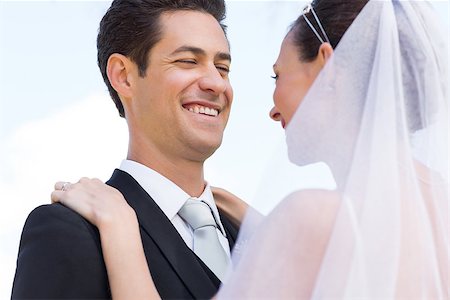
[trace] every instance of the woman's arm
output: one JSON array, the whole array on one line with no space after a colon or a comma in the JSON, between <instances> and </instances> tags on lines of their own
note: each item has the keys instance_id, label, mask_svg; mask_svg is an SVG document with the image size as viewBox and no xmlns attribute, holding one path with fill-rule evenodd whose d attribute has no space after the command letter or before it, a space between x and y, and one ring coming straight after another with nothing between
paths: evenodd
<instances>
[{"instance_id":1,"label":"woman's arm","mask_svg":"<svg viewBox=\"0 0 450 300\"><path fill-rule=\"evenodd\" d=\"M103 253L113 299L160 299L148 268L142 244L137 217L134 210L129 206L120 192L97 179L82 178L78 183L70 184L59 182L55 184L55 190L51 196L52 202L59 202L80 214L99 229Z\"/></svg>"},{"instance_id":2,"label":"woman's arm","mask_svg":"<svg viewBox=\"0 0 450 300\"><path fill-rule=\"evenodd\" d=\"M233 194L224 189L219 188L215 187L211 187L214 197L216 204L221 211L226 215L235 226L240 227L243 221L249 205L241 199Z\"/></svg>"}]
</instances>

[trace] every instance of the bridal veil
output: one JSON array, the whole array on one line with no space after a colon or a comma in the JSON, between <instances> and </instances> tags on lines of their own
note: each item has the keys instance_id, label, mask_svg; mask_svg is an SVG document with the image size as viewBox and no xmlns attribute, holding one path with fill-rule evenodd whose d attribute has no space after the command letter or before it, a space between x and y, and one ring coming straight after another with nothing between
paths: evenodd
<instances>
[{"instance_id":1,"label":"bridal veil","mask_svg":"<svg viewBox=\"0 0 450 300\"><path fill-rule=\"evenodd\" d=\"M340 203L319 271L313 280L311 299L449 299L449 175L448 46L447 36L429 4L423 1L381 1L373 0L368 2L342 38L333 55L315 81L286 129L289 160L300 166L322 161L330 167L337 185ZM269 218L257 226L257 231L266 230L265 241L241 238L239 252L244 244L248 244L229 280L219 294L219 298L271 298L277 295L288 298L297 298L296 281L303 276L302 265L296 264L296 234L302 229L286 226L295 219L295 211L291 210L285 219L275 221ZM272 245L270 239L276 236L277 242ZM249 223L256 222L249 216Z\"/></svg>"}]
</instances>

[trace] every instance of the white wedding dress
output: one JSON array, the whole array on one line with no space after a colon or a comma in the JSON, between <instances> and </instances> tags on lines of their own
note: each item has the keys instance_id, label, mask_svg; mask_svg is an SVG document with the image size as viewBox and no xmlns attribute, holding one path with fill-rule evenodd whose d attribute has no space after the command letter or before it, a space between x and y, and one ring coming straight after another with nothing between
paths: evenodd
<instances>
[{"instance_id":1,"label":"white wedding dress","mask_svg":"<svg viewBox=\"0 0 450 300\"><path fill-rule=\"evenodd\" d=\"M337 191L305 191L292 194L261 222L249 216L243 226L241 237L238 243L234 269L217 296L222 299L449 299L449 183L448 44L442 28L428 3L421 1L369 1L343 37L330 60L321 72L286 129L286 136L290 160L300 166L320 161L328 164L337 183Z\"/></svg>"}]
</instances>

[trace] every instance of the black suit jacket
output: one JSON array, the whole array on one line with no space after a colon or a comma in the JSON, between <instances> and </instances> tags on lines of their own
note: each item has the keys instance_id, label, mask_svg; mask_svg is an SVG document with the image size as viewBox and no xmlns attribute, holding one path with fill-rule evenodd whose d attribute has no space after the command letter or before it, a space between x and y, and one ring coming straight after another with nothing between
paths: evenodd
<instances>
[{"instance_id":1,"label":"black suit jacket","mask_svg":"<svg viewBox=\"0 0 450 300\"><path fill-rule=\"evenodd\" d=\"M24 227L19 248L16 273L12 293L12 299L74 299L98 299L111 298L106 270L103 259L98 229L76 213L60 204L39 206L29 216ZM108 184L120 190L129 203L136 211L140 226L141 236L146 256L154 282L162 298L171 299L207 299L215 294L220 284L219 280L187 246L170 221L153 200L135 180L125 172L116 169ZM232 249L237 236L237 229L221 214L221 219Z\"/></svg>"}]
</instances>

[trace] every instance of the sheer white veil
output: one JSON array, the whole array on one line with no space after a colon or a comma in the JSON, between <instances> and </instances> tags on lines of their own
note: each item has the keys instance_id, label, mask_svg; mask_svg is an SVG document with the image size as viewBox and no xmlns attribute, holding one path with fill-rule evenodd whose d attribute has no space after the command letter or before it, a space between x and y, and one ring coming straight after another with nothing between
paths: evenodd
<instances>
[{"instance_id":1,"label":"sheer white veil","mask_svg":"<svg viewBox=\"0 0 450 300\"><path fill-rule=\"evenodd\" d=\"M294 115L286 130L289 159L300 166L323 161L331 168L341 201L331 235L312 290L311 298L316 299L449 299L449 175L448 46L445 33L430 5L423 1L381 1L371 0L364 8L349 28ZM296 252L295 239L296 229L280 230L293 219L291 215L283 219L270 219L259 229L268 231L265 240L251 241L236 269L219 294L219 298L286 297L297 298L296 280L303 275L302 266L295 263ZM277 244L271 247L270 232L277 237ZM261 267L264 262L270 266Z\"/></svg>"}]
</instances>

